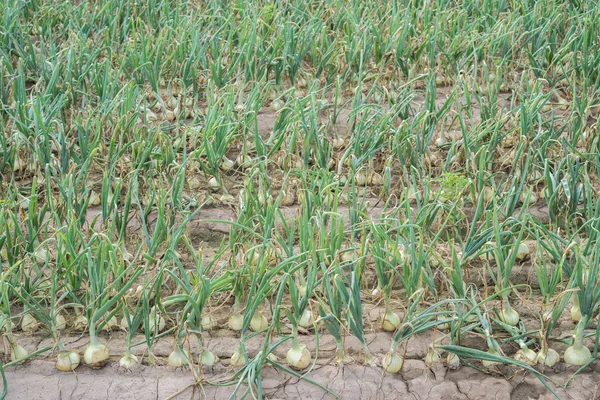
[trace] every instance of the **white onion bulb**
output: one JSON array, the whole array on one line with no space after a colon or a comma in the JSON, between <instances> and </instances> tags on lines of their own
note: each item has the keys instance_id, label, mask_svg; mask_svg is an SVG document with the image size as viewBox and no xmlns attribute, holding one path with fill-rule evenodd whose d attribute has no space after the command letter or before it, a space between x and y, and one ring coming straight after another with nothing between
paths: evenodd
<instances>
[{"instance_id":1,"label":"white onion bulb","mask_svg":"<svg viewBox=\"0 0 600 400\"><path fill-rule=\"evenodd\" d=\"M91 366L101 366L109 357L109 350L105 345L101 344L92 344L90 343L87 347L84 353L84 359L85 363Z\"/></svg>"},{"instance_id":2,"label":"white onion bulb","mask_svg":"<svg viewBox=\"0 0 600 400\"><path fill-rule=\"evenodd\" d=\"M121 358L119 361L119 365L124 368L129 369L133 367L134 365L138 363L138 358L134 355L129 352L126 352Z\"/></svg>"},{"instance_id":3,"label":"white onion bulb","mask_svg":"<svg viewBox=\"0 0 600 400\"><path fill-rule=\"evenodd\" d=\"M80 363L80 357L78 353L74 351L62 351L57 354L56 368L61 371L67 372L72 371L78 367Z\"/></svg>"},{"instance_id":4,"label":"white onion bulb","mask_svg":"<svg viewBox=\"0 0 600 400\"><path fill-rule=\"evenodd\" d=\"M400 324L400 317L388 306L383 316L382 323L382 327L385 331L392 332L396 331Z\"/></svg>"},{"instance_id":5,"label":"white onion bulb","mask_svg":"<svg viewBox=\"0 0 600 400\"><path fill-rule=\"evenodd\" d=\"M398 373L402 369L404 362L404 358L395 352L388 352L384 357L382 361L382 365L385 372L394 373Z\"/></svg>"},{"instance_id":6,"label":"white onion bulb","mask_svg":"<svg viewBox=\"0 0 600 400\"><path fill-rule=\"evenodd\" d=\"M298 370L302 370L308 367L311 360L311 356L310 352L305 345L301 344L293 344L286 356L287 363L293 368Z\"/></svg>"},{"instance_id":7,"label":"white onion bulb","mask_svg":"<svg viewBox=\"0 0 600 400\"><path fill-rule=\"evenodd\" d=\"M314 319L313 315L311 311L307 309L305 309L298 323L298 325L304 328L307 328L313 325L314 321Z\"/></svg>"},{"instance_id":8,"label":"white onion bulb","mask_svg":"<svg viewBox=\"0 0 600 400\"><path fill-rule=\"evenodd\" d=\"M209 314L202 316L201 322L201 326L203 330L210 330L214 329L217 325L217 321L216 318Z\"/></svg>"},{"instance_id":9,"label":"white onion bulb","mask_svg":"<svg viewBox=\"0 0 600 400\"><path fill-rule=\"evenodd\" d=\"M185 350L181 350L180 351L179 346L175 346L174 350L172 351L167 360L167 364L170 366L175 367L180 367L185 364L187 364L187 358L189 358L188 352Z\"/></svg>"},{"instance_id":10,"label":"white onion bulb","mask_svg":"<svg viewBox=\"0 0 600 400\"><path fill-rule=\"evenodd\" d=\"M253 316L250 323L250 329L253 331L259 331L267 328L268 324L268 321L266 317L258 310L257 309Z\"/></svg>"},{"instance_id":11,"label":"white onion bulb","mask_svg":"<svg viewBox=\"0 0 600 400\"><path fill-rule=\"evenodd\" d=\"M231 330L236 331L241 331L241 330L243 326L243 315L238 312L236 312L230 316L228 322L228 326Z\"/></svg>"}]
</instances>

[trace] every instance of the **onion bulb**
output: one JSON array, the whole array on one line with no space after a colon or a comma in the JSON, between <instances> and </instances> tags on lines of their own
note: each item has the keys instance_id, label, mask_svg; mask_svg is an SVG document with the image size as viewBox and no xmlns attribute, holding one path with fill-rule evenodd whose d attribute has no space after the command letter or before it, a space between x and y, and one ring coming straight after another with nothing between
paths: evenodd
<instances>
[{"instance_id":1,"label":"onion bulb","mask_svg":"<svg viewBox=\"0 0 600 400\"><path fill-rule=\"evenodd\" d=\"M344 138L343 138L339 136L335 136L332 144L334 149L338 150L344 147L345 142Z\"/></svg>"},{"instance_id":2,"label":"onion bulb","mask_svg":"<svg viewBox=\"0 0 600 400\"><path fill-rule=\"evenodd\" d=\"M64 330L66 327L66 320L64 316L60 313L58 313L55 318L55 323L57 331L58 330Z\"/></svg>"},{"instance_id":3,"label":"onion bulb","mask_svg":"<svg viewBox=\"0 0 600 400\"><path fill-rule=\"evenodd\" d=\"M250 325L250 329L253 331L259 331L267 328L268 324L268 321L266 317L258 310L256 310L251 320Z\"/></svg>"},{"instance_id":4,"label":"onion bulb","mask_svg":"<svg viewBox=\"0 0 600 400\"><path fill-rule=\"evenodd\" d=\"M582 326L580 322L576 328L573 337L573 344L566 349L564 355L564 359L567 364L580 366L588 363L591 359L591 352L587 347L583 345L583 330Z\"/></svg>"},{"instance_id":5,"label":"onion bulb","mask_svg":"<svg viewBox=\"0 0 600 400\"><path fill-rule=\"evenodd\" d=\"M298 293L299 297L304 297L306 293L306 285L298 285Z\"/></svg>"},{"instance_id":6,"label":"onion bulb","mask_svg":"<svg viewBox=\"0 0 600 400\"><path fill-rule=\"evenodd\" d=\"M380 298L382 294L382 292L380 287L379 285L371 292L371 296L375 299Z\"/></svg>"},{"instance_id":7,"label":"onion bulb","mask_svg":"<svg viewBox=\"0 0 600 400\"><path fill-rule=\"evenodd\" d=\"M9 343L10 349L10 358L12 362L18 361L17 364L21 364L25 361L24 359L28 356L28 352L20 345L17 343L16 338L11 333L6 336Z\"/></svg>"},{"instance_id":8,"label":"onion bulb","mask_svg":"<svg viewBox=\"0 0 600 400\"><path fill-rule=\"evenodd\" d=\"M244 168L248 168L252 163L252 158L245 154L240 154L236 159L236 163L242 167Z\"/></svg>"},{"instance_id":9,"label":"onion bulb","mask_svg":"<svg viewBox=\"0 0 600 400\"><path fill-rule=\"evenodd\" d=\"M446 366L450 369L455 370L459 368L460 366L460 360L459 356L454 353L448 353L446 360Z\"/></svg>"},{"instance_id":10,"label":"onion bulb","mask_svg":"<svg viewBox=\"0 0 600 400\"><path fill-rule=\"evenodd\" d=\"M112 329L118 326L118 321L116 317L116 316L113 315L112 317L108 319L104 319L105 322L103 326L102 325L102 330L107 331L107 332L112 331Z\"/></svg>"},{"instance_id":11,"label":"onion bulb","mask_svg":"<svg viewBox=\"0 0 600 400\"><path fill-rule=\"evenodd\" d=\"M208 182L209 186L210 187L212 191L218 191L220 187L218 180L214 177L211 177Z\"/></svg>"},{"instance_id":12,"label":"onion bulb","mask_svg":"<svg viewBox=\"0 0 600 400\"><path fill-rule=\"evenodd\" d=\"M201 182L196 176L193 176L188 179L188 181L187 179L188 187L193 190L197 189L201 187Z\"/></svg>"},{"instance_id":13,"label":"onion bulb","mask_svg":"<svg viewBox=\"0 0 600 400\"><path fill-rule=\"evenodd\" d=\"M520 261L524 260L530 253L530 250L528 246L524 243L520 243L518 248L517 250L516 259Z\"/></svg>"},{"instance_id":14,"label":"onion bulb","mask_svg":"<svg viewBox=\"0 0 600 400\"><path fill-rule=\"evenodd\" d=\"M391 307L387 306L382 320L382 327L385 331L392 332L396 331L400 324L400 317L396 313L392 311Z\"/></svg>"},{"instance_id":15,"label":"onion bulb","mask_svg":"<svg viewBox=\"0 0 600 400\"><path fill-rule=\"evenodd\" d=\"M199 357L199 364L207 366L211 366L215 364L215 363L218 359L217 356L205 348L201 350Z\"/></svg>"},{"instance_id":16,"label":"onion bulb","mask_svg":"<svg viewBox=\"0 0 600 400\"><path fill-rule=\"evenodd\" d=\"M85 330L88 324L88 321L86 316L82 314L78 315L74 323L74 329L77 330Z\"/></svg>"},{"instance_id":17,"label":"onion bulb","mask_svg":"<svg viewBox=\"0 0 600 400\"><path fill-rule=\"evenodd\" d=\"M243 316L242 314L238 312L234 312L229 318L228 322L228 326L231 330L236 331L241 331L241 330L243 326Z\"/></svg>"},{"instance_id":18,"label":"onion bulb","mask_svg":"<svg viewBox=\"0 0 600 400\"><path fill-rule=\"evenodd\" d=\"M512 326L516 326L518 323L520 318L518 313L512 309L508 300L503 300L502 305L502 309L500 312L500 317L502 321L508 325Z\"/></svg>"},{"instance_id":19,"label":"onion bulb","mask_svg":"<svg viewBox=\"0 0 600 400\"><path fill-rule=\"evenodd\" d=\"M384 357L382 361L382 365L385 372L394 373L398 373L402 369L404 362L404 358L394 351L395 352L388 352Z\"/></svg>"},{"instance_id":20,"label":"onion bulb","mask_svg":"<svg viewBox=\"0 0 600 400\"><path fill-rule=\"evenodd\" d=\"M546 349L545 350L543 345L542 348L538 353L536 357L536 362L543 365L550 367L554 366L558 362L560 358L559 354L555 350L550 348Z\"/></svg>"},{"instance_id":21,"label":"onion bulb","mask_svg":"<svg viewBox=\"0 0 600 400\"><path fill-rule=\"evenodd\" d=\"M70 351L66 350L67 351L62 351L58 353L57 357L56 366L57 369L65 372L72 371L78 367L80 363L80 357L78 353L74 351Z\"/></svg>"},{"instance_id":22,"label":"onion bulb","mask_svg":"<svg viewBox=\"0 0 600 400\"><path fill-rule=\"evenodd\" d=\"M85 363L93 367L97 366L99 367L103 365L105 361L109 358L109 350L105 345L97 343L95 344L90 343L87 347L84 353L84 359Z\"/></svg>"},{"instance_id":23,"label":"onion bulb","mask_svg":"<svg viewBox=\"0 0 600 400\"><path fill-rule=\"evenodd\" d=\"M383 178L379 173L373 172L372 171L369 178L371 185L379 186L383 184Z\"/></svg>"},{"instance_id":24,"label":"onion bulb","mask_svg":"<svg viewBox=\"0 0 600 400\"><path fill-rule=\"evenodd\" d=\"M499 364L499 363L495 361L483 360L482 361L483 366L488 367L493 366ZM494 355L498 355L498 353L495 349L491 348L489 348L488 351L488 353Z\"/></svg>"},{"instance_id":25,"label":"onion bulb","mask_svg":"<svg viewBox=\"0 0 600 400\"><path fill-rule=\"evenodd\" d=\"M305 309L298 323L298 325L304 328L307 328L313 325L314 321L314 319L313 315L311 311L307 309Z\"/></svg>"},{"instance_id":26,"label":"onion bulb","mask_svg":"<svg viewBox=\"0 0 600 400\"><path fill-rule=\"evenodd\" d=\"M537 363L537 356L538 356L536 352L526 347L523 347L515 353L514 358L516 360L527 364L531 366L536 365Z\"/></svg>"},{"instance_id":27,"label":"onion bulb","mask_svg":"<svg viewBox=\"0 0 600 400\"><path fill-rule=\"evenodd\" d=\"M34 254L35 259L38 264L44 264L51 260L50 259L48 251L44 248L40 246L36 250Z\"/></svg>"},{"instance_id":28,"label":"onion bulb","mask_svg":"<svg viewBox=\"0 0 600 400\"><path fill-rule=\"evenodd\" d=\"M119 365L124 368L129 369L133 367L134 365L138 363L138 358L134 355L127 351L121 358L119 361Z\"/></svg>"},{"instance_id":29,"label":"onion bulb","mask_svg":"<svg viewBox=\"0 0 600 400\"><path fill-rule=\"evenodd\" d=\"M180 367L185 364L187 364L187 360L189 356L188 352L185 350L181 350L177 344L174 349L169 356L167 360L167 364L170 366L175 367Z\"/></svg>"},{"instance_id":30,"label":"onion bulb","mask_svg":"<svg viewBox=\"0 0 600 400\"><path fill-rule=\"evenodd\" d=\"M311 360L311 356L310 352L305 345L295 342L287 353L286 358L288 365L295 369L300 370L307 368Z\"/></svg>"},{"instance_id":31,"label":"onion bulb","mask_svg":"<svg viewBox=\"0 0 600 400\"><path fill-rule=\"evenodd\" d=\"M201 322L201 326L203 330L210 330L214 329L217 325L217 321L216 318L209 314L207 314L202 317Z\"/></svg>"},{"instance_id":32,"label":"onion bulb","mask_svg":"<svg viewBox=\"0 0 600 400\"><path fill-rule=\"evenodd\" d=\"M224 156L221 165L221 169L224 171L229 171L233 169L235 164L233 161L228 158Z\"/></svg>"},{"instance_id":33,"label":"onion bulb","mask_svg":"<svg viewBox=\"0 0 600 400\"><path fill-rule=\"evenodd\" d=\"M156 309L154 305L150 310L149 323L149 332L152 334L159 333L165 329L166 324L165 320L160 313Z\"/></svg>"},{"instance_id":34,"label":"onion bulb","mask_svg":"<svg viewBox=\"0 0 600 400\"><path fill-rule=\"evenodd\" d=\"M440 361L441 357L439 353L431 343L428 347L428 350L424 360L425 364L428 368L432 368L438 364L440 363Z\"/></svg>"},{"instance_id":35,"label":"onion bulb","mask_svg":"<svg viewBox=\"0 0 600 400\"><path fill-rule=\"evenodd\" d=\"M89 203L87 203L91 206L96 206L100 205L101 201L100 196L93 190L91 190L89 198Z\"/></svg>"},{"instance_id":36,"label":"onion bulb","mask_svg":"<svg viewBox=\"0 0 600 400\"><path fill-rule=\"evenodd\" d=\"M367 184L368 182L368 178L366 174L362 171L359 171L354 177L354 178L356 185L362 186Z\"/></svg>"},{"instance_id":37,"label":"onion bulb","mask_svg":"<svg viewBox=\"0 0 600 400\"><path fill-rule=\"evenodd\" d=\"M232 366L237 366L235 367L243 366L247 363L246 362L245 356L239 347L238 348L231 357L230 361Z\"/></svg>"},{"instance_id":38,"label":"onion bulb","mask_svg":"<svg viewBox=\"0 0 600 400\"><path fill-rule=\"evenodd\" d=\"M21 321L21 328L24 332L29 333L34 332L37 328L39 324L37 320L30 314L32 313L26 313L23 317Z\"/></svg>"}]
</instances>

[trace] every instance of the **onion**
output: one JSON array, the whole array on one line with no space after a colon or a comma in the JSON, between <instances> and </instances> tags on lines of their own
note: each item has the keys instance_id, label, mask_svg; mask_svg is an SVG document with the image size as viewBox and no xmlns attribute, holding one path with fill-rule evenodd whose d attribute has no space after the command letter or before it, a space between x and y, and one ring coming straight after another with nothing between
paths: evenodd
<instances>
[{"instance_id":1,"label":"onion","mask_svg":"<svg viewBox=\"0 0 600 400\"><path fill-rule=\"evenodd\" d=\"M398 373L402 369L404 361L403 357L394 351L393 352L389 352L383 357L382 364L385 372L394 373Z\"/></svg>"},{"instance_id":2,"label":"onion","mask_svg":"<svg viewBox=\"0 0 600 400\"><path fill-rule=\"evenodd\" d=\"M583 326L580 322L576 328L573 337L573 344L565 350L564 359L567 364L580 366L588 363L591 359L591 355L590 351L587 347L583 345Z\"/></svg>"},{"instance_id":3,"label":"onion","mask_svg":"<svg viewBox=\"0 0 600 400\"><path fill-rule=\"evenodd\" d=\"M372 171L369 178L371 185L379 186L383 184L383 178L379 173L373 172Z\"/></svg>"},{"instance_id":4,"label":"onion","mask_svg":"<svg viewBox=\"0 0 600 400\"><path fill-rule=\"evenodd\" d=\"M273 111L276 112L283 108L284 104L280 99L275 99L277 100L272 101L270 106Z\"/></svg>"},{"instance_id":5,"label":"onion","mask_svg":"<svg viewBox=\"0 0 600 400\"><path fill-rule=\"evenodd\" d=\"M345 139L339 136L335 136L337 137L334 137L333 142L332 144L334 149L340 149L344 147L345 143Z\"/></svg>"},{"instance_id":6,"label":"onion","mask_svg":"<svg viewBox=\"0 0 600 400\"><path fill-rule=\"evenodd\" d=\"M93 190L91 190L89 198L89 205L93 206L97 206L100 205L101 201L100 196Z\"/></svg>"},{"instance_id":7,"label":"onion","mask_svg":"<svg viewBox=\"0 0 600 400\"><path fill-rule=\"evenodd\" d=\"M210 330L214 329L217 325L217 321L216 318L209 314L206 315L201 318L201 326L203 330Z\"/></svg>"},{"instance_id":8,"label":"onion","mask_svg":"<svg viewBox=\"0 0 600 400\"><path fill-rule=\"evenodd\" d=\"M9 343L10 349L10 358L12 362L18 361L17 364L21 364L25 361L24 359L28 356L28 352L20 345L17 343L16 338L11 333L6 336Z\"/></svg>"},{"instance_id":9,"label":"onion","mask_svg":"<svg viewBox=\"0 0 600 400\"><path fill-rule=\"evenodd\" d=\"M213 353L206 349L202 349L199 356L199 362L201 365L210 366L214 365L214 363L219 359Z\"/></svg>"},{"instance_id":10,"label":"onion","mask_svg":"<svg viewBox=\"0 0 600 400\"><path fill-rule=\"evenodd\" d=\"M371 296L376 299L381 297L382 293L380 286L379 285L371 292Z\"/></svg>"},{"instance_id":11,"label":"onion","mask_svg":"<svg viewBox=\"0 0 600 400\"><path fill-rule=\"evenodd\" d=\"M306 293L306 286L304 285L298 285L298 293L300 297L304 297Z\"/></svg>"},{"instance_id":12,"label":"onion","mask_svg":"<svg viewBox=\"0 0 600 400\"><path fill-rule=\"evenodd\" d=\"M515 353L514 358L516 360L527 364L532 366L537 364L537 356L536 352L526 347L523 347Z\"/></svg>"},{"instance_id":13,"label":"onion","mask_svg":"<svg viewBox=\"0 0 600 400\"><path fill-rule=\"evenodd\" d=\"M86 349L84 353L84 359L85 363L93 367L97 366L99 367L103 365L105 361L109 358L109 352L108 348L104 345L98 343L94 344L90 342Z\"/></svg>"},{"instance_id":14,"label":"onion","mask_svg":"<svg viewBox=\"0 0 600 400\"><path fill-rule=\"evenodd\" d=\"M66 327L66 320L64 316L60 313L58 313L55 318L55 323L57 331L58 330L64 330Z\"/></svg>"},{"instance_id":15,"label":"onion","mask_svg":"<svg viewBox=\"0 0 600 400\"><path fill-rule=\"evenodd\" d=\"M235 164L233 161L228 158L224 156L220 167L223 171L229 171L233 169Z\"/></svg>"},{"instance_id":16,"label":"onion","mask_svg":"<svg viewBox=\"0 0 600 400\"><path fill-rule=\"evenodd\" d=\"M502 321L508 325L515 326L518 324L520 318L518 313L512 309L508 300L503 300L502 305L502 309L500 312L500 317Z\"/></svg>"},{"instance_id":17,"label":"onion","mask_svg":"<svg viewBox=\"0 0 600 400\"><path fill-rule=\"evenodd\" d=\"M310 363L311 359L311 355L309 351L304 344L299 344L294 338L292 346L287 353L286 358L288 365L295 369L300 370L307 368Z\"/></svg>"},{"instance_id":18,"label":"onion","mask_svg":"<svg viewBox=\"0 0 600 400\"><path fill-rule=\"evenodd\" d=\"M180 350L179 346L177 344L174 349L169 356L167 360L167 364L170 366L175 367L180 367L185 364L187 364L187 360L189 356L188 352L185 350Z\"/></svg>"},{"instance_id":19,"label":"onion","mask_svg":"<svg viewBox=\"0 0 600 400\"><path fill-rule=\"evenodd\" d=\"M37 329L39 324L37 320L30 314L32 313L26 313L23 317L21 321L21 328L24 332L29 333L33 332Z\"/></svg>"},{"instance_id":20,"label":"onion","mask_svg":"<svg viewBox=\"0 0 600 400\"><path fill-rule=\"evenodd\" d=\"M295 202L294 194L290 191L282 191L280 205L285 206L290 206L294 204Z\"/></svg>"},{"instance_id":21,"label":"onion","mask_svg":"<svg viewBox=\"0 0 600 400\"><path fill-rule=\"evenodd\" d=\"M243 326L243 316L242 314L238 312L234 312L230 317L228 321L228 325L231 330L236 331L241 331L241 330Z\"/></svg>"},{"instance_id":22,"label":"onion","mask_svg":"<svg viewBox=\"0 0 600 400\"><path fill-rule=\"evenodd\" d=\"M484 200L486 203L490 201L493 197L494 195L494 191L490 188L486 186L487 187L484 187L482 192Z\"/></svg>"},{"instance_id":23,"label":"onion","mask_svg":"<svg viewBox=\"0 0 600 400\"><path fill-rule=\"evenodd\" d=\"M218 191L220 187L218 180L214 177L211 177L208 182L209 185L212 191Z\"/></svg>"},{"instance_id":24,"label":"onion","mask_svg":"<svg viewBox=\"0 0 600 400\"><path fill-rule=\"evenodd\" d=\"M72 371L78 367L80 363L80 357L78 353L74 351L65 350L58 353L57 357L56 366L57 369L65 372Z\"/></svg>"},{"instance_id":25,"label":"onion","mask_svg":"<svg viewBox=\"0 0 600 400\"><path fill-rule=\"evenodd\" d=\"M530 250L528 246L524 243L520 243L518 248L517 250L516 259L520 261L524 260L530 253Z\"/></svg>"},{"instance_id":26,"label":"onion","mask_svg":"<svg viewBox=\"0 0 600 400\"><path fill-rule=\"evenodd\" d=\"M243 366L246 364L246 360L244 355L242 352L240 347L237 347L239 348L235 351L230 360L232 366Z\"/></svg>"},{"instance_id":27,"label":"onion","mask_svg":"<svg viewBox=\"0 0 600 400\"><path fill-rule=\"evenodd\" d=\"M88 321L86 316L82 314L78 315L74 323L74 329L77 330L85 330L88 324Z\"/></svg>"},{"instance_id":28,"label":"onion","mask_svg":"<svg viewBox=\"0 0 600 400\"><path fill-rule=\"evenodd\" d=\"M23 158L18 155L15 158L13 166L13 172L17 172L22 170L26 168L27 167L27 163L23 160Z\"/></svg>"},{"instance_id":29,"label":"onion","mask_svg":"<svg viewBox=\"0 0 600 400\"><path fill-rule=\"evenodd\" d=\"M201 182L196 176L193 176L188 179L188 181L187 179L188 187L193 190L197 189L201 187Z\"/></svg>"},{"instance_id":30,"label":"onion","mask_svg":"<svg viewBox=\"0 0 600 400\"><path fill-rule=\"evenodd\" d=\"M446 360L446 364L449 369L455 370L459 368L460 366L460 358L454 353L448 353Z\"/></svg>"},{"instance_id":31,"label":"onion","mask_svg":"<svg viewBox=\"0 0 600 400\"><path fill-rule=\"evenodd\" d=\"M366 174L362 171L359 171L354 177L355 183L360 186L366 185L368 182L368 178Z\"/></svg>"},{"instance_id":32,"label":"onion","mask_svg":"<svg viewBox=\"0 0 600 400\"><path fill-rule=\"evenodd\" d=\"M259 331L267 328L268 324L268 321L266 317L258 310L256 310L251 320L250 325L250 329L253 331Z\"/></svg>"},{"instance_id":33,"label":"onion","mask_svg":"<svg viewBox=\"0 0 600 400\"><path fill-rule=\"evenodd\" d=\"M396 331L400 324L400 317L396 313L392 311L391 307L387 306L382 320L382 327L385 331L392 332Z\"/></svg>"},{"instance_id":34,"label":"onion","mask_svg":"<svg viewBox=\"0 0 600 400\"><path fill-rule=\"evenodd\" d=\"M314 319L313 315L311 311L307 309L305 309L298 323L298 325L304 328L307 328L313 325L314 321Z\"/></svg>"},{"instance_id":35,"label":"onion","mask_svg":"<svg viewBox=\"0 0 600 400\"><path fill-rule=\"evenodd\" d=\"M38 264L44 264L51 260L50 259L48 251L44 248L40 246L36 250L34 254L35 259Z\"/></svg>"},{"instance_id":36,"label":"onion","mask_svg":"<svg viewBox=\"0 0 600 400\"><path fill-rule=\"evenodd\" d=\"M118 321L116 317L116 316L113 315L110 319L106 320L105 318L104 321L106 321L102 328L102 330L109 332L110 331L114 328L118 326Z\"/></svg>"},{"instance_id":37,"label":"onion","mask_svg":"<svg viewBox=\"0 0 600 400\"><path fill-rule=\"evenodd\" d=\"M536 362L549 367L554 366L558 362L560 358L559 354L555 350L550 348L546 349L542 345L542 349L539 352L536 357Z\"/></svg>"},{"instance_id":38,"label":"onion","mask_svg":"<svg viewBox=\"0 0 600 400\"><path fill-rule=\"evenodd\" d=\"M249 156L244 154L240 154L236 159L236 163L242 167L244 168L248 168L252 164L252 160Z\"/></svg>"},{"instance_id":39,"label":"onion","mask_svg":"<svg viewBox=\"0 0 600 400\"><path fill-rule=\"evenodd\" d=\"M428 347L428 350L424 360L425 364L428 368L431 368L435 366L440 363L441 357L439 353L431 343Z\"/></svg>"},{"instance_id":40,"label":"onion","mask_svg":"<svg viewBox=\"0 0 600 400\"><path fill-rule=\"evenodd\" d=\"M483 360L482 361L483 366L488 367L493 366L499 364L499 363L495 361ZM498 353L495 349L491 348L489 348L488 351L488 353L494 355L498 355Z\"/></svg>"},{"instance_id":41,"label":"onion","mask_svg":"<svg viewBox=\"0 0 600 400\"><path fill-rule=\"evenodd\" d=\"M134 355L127 351L121 358L119 361L119 365L124 368L129 369L138 363L138 358Z\"/></svg>"},{"instance_id":42,"label":"onion","mask_svg":"<svg viewBox=\"0 0 600 400\"><path fill-rule=\"evenodd\" d=\"M164 319L156 309L154 305L150 310L149 323L149 332L152 334L159 333L165 329L166 323Z\"/></svg>"}]
</instances>

